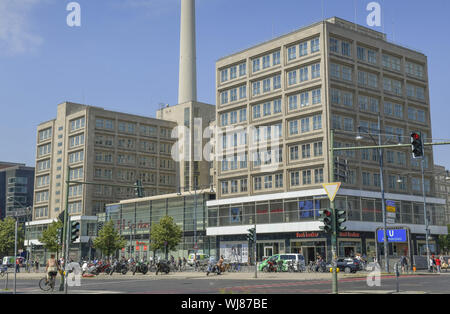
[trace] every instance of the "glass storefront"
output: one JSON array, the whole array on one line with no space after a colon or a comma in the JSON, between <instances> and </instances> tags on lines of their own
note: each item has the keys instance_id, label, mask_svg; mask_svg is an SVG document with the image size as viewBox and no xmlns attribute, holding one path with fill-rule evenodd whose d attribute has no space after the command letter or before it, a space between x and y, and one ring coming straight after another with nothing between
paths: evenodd
<instances>
[{"instance_id":1,"label":"glass storefront","mask_svg":"<svg viewBox=\"0 0 450 314\"><path fill-rule=\"evenodd\" d=\"M302 222L316 220L320 217L319 210L329 207L329 202L327 198L319 197L312 197L308 198L297 198L273 200L260 202L256 202L240 203L228 205L212 206L208 206L208 227L219 227L254 224L255 220L257 224L287 223L296 222ZM347 211L347 220L352 221L361 221L382 223L383 219L381 199L349 196L337 196L335 200L336 207ZM396 214L396 222L404 224L424 224L423 211L423 203L418 203L395 200ZM430 225L447 226L446 210L444 205L432 204L427 204L427 208L430 213Z\"/></svg>"},{"instance_id":2,"label":"glass storefront","mask_svg":"<svg viewBox=\"0 0 450 314\"><path fill-rule=\"evenodd\" d=\"M126 245L118 254L127 258L131 256L139 260L148 260L153 255L164 257L165 253L164 251L151 252L151 226L158 223L162 217L167 216L173 217L175 223L183 230L183 236L181 241L174 251L169 252L169 256L180 257L188 257L188 254L195 251L195 245L197 245L197 252L208 254L216 253L215 237L206 237L206 232L205 228L206 224L206 201L210 199L210 193L199 193L196 195L194 193L183 195L129 203L107 205L106 211L105 220L113 220L114 224L126 241Z\"/></svg>"}]
</instances>

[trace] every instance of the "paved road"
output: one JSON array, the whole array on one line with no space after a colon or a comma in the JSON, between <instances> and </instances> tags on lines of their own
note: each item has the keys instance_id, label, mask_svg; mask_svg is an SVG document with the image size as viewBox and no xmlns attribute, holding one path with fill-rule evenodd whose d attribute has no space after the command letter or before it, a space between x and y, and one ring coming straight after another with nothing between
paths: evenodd
<instances>
[{"instance_id":1,"label":"paved road","mask_svg":"<svg viewBox=\"0 0 450 314\"><path fill-rule=\"evenodd\" d=\"M69 293L127 293L164 294L226 294L230 293L247 294L322 294L331 293L331 274L311 274L302 278L298 275L296 280L292 280L293 274L272 274L264 278L254 279L248 274L227 274L220 276L213 276L207 277L203 274L192 274L188 275L178 274L156 276L152 275L140 276L124 276L120 275L110 276L101 275L95 278L81 279L81 287L69 287ZM450 273L438 275L405 275L400 278L400 291L414 293L450 293ZM381 276L381 286L369 287L365 277L345 276L340 274L339 283L339 293L384 293L396 291L396 281L394 276ZM31 279L25 279L26 275L21 277L17 282L17 292L22 293L43 293L38 287L38 277ZM5 280L0 280L0 288L4 288ZM12 281L9 281L9 288L12 289Z\"/></svg>"}]
</instances>

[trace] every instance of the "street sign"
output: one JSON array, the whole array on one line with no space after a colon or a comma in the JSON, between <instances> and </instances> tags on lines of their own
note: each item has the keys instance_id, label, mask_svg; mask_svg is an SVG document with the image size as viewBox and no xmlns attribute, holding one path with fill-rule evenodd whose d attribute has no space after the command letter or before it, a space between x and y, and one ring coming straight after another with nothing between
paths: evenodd
<instances>
[{"instance_id":1,"label":"street sign","mask_svg":"<svg viewBox=\"0 0 450 314\"><path fill-rule=\"evenodd\" d=\"M396 212L396 208L395 203L394 201L386 200L386 210L389 212L395 213Z\"/></svg>"},{"instance_id":2,"label":"street sign","mask_svg":"<svg viewBox=\"0 0 450 314\"><path fill-rule=\"evenodd\" d=\"M389 224L396 224L395 218L386 218L386 223Z\"/></svg>"},{"instance_id":3,"label":"street sign","mask_svg":"<svg viewBox=\"0 0 450 314\"><path fill-rule=\"evenodd\" d=\"M387 232L387 236L388 242L407 242L407 230L405 229L388 229ZM385 242L384 241L384 231L385 230L381 229L377 231L377 239L379 243Z\"/></svg>"},{"instance_id":4,"label":"street sign","mask_svg":"<svg viewBox=\"0 0 450 314\"><path fill-rule=\"evenodd\" d=\"M394 218L395 220L396 216L396 213L394 212L386 212L386 217L389 218Z\"/></svg>"},{"instance_id":5,"label":"street sign","mask_svg":"<svg viewBox=\"0 0 450 314\"><path fill-rule=\"evenodd\" d=\"M331 183L323 184L323 187L329 198L331 202L333 202L338 191L341 185L341 182L334 182L336 183Z\"/></svg>"}]
</instances>

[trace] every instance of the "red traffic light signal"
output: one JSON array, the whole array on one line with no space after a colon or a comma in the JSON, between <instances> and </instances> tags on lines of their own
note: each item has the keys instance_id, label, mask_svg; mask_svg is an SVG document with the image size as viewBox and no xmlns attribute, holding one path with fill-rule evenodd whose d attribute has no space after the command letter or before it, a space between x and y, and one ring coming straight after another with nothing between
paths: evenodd
<instances>
[{"instance_id":1,"label":"red traffic light signal","mask_svg":"<svg viewBox=\"0 0 450 314\"><path fill-rule=\"evenodd\" d=\"M415 132L411 134L411 138L412 152L414 158L420 158L424 156L423 142L420 134Z\"/></svg>"}]
</instances>

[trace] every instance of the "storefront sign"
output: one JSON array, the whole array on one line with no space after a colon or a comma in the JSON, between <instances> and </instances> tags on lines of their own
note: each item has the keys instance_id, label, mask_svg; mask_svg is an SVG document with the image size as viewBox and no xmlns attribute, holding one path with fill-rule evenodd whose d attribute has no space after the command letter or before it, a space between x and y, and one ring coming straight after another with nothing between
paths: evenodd
<instances>
[{"instance_id":1,"label":"storefront sign","mask_svg":"<svg viewBox=\"0 0 450 314\"><path fill-rule=\"evenodd\" d=\"M339 233L340 238L341 237L354 238L360 238L360 233L352 232L343 232Z\"/></svg>"},{"instance_id":2,"label":"storefront sign","mask_svg":"<svg viewBox=\"0 0 450 314\"><path fill-rule=\"evenodd\" d=\"M314 238L319 237L319 233L317 232L303 232L301 233L296 233L296 238Z\"/></svg>"},{"instance_id":3,"label":"storefront sign","mask_svg":"<svg viewBox=\"0 0 450 314\"><path fill-rule=\"evenodd\" d=\"M387 236L388 242L407 242L407 230L405 229L388 229L387 232ZM377 235L378 242L380 243L384 242L384 230L382 230L384 229L378 230Z\"/></svg>"}]
</instances>

